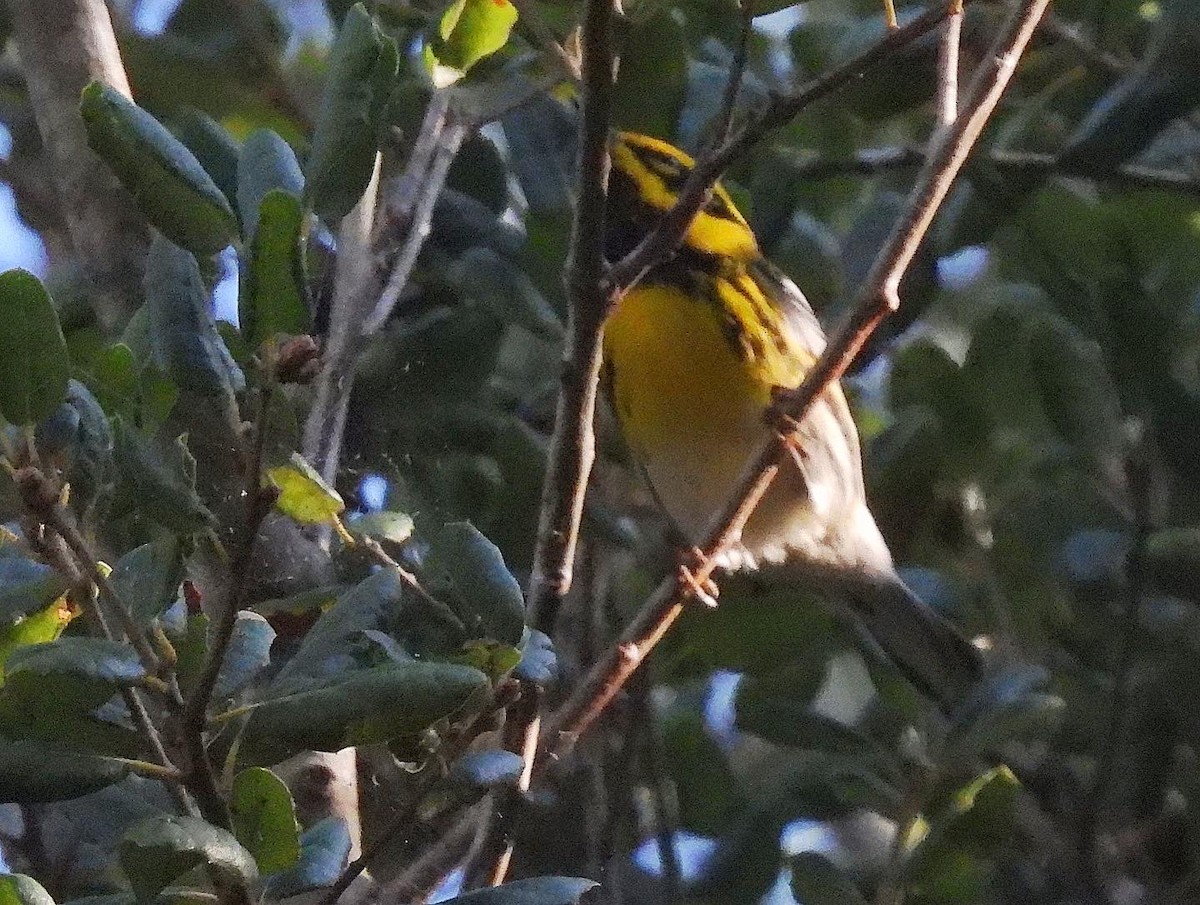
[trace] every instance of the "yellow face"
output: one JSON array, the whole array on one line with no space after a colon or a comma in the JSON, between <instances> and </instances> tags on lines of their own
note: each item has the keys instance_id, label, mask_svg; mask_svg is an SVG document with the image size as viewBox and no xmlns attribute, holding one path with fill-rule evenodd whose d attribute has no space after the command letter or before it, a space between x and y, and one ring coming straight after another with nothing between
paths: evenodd
<instances>
[{"instance_id":1,"label":"yellow face","mask_svg":"<svg viewBox=\"0 0 1200 905\"><path fill-rule=\"evenodd\" d=\"M609 232L610 238L609 257L614 260L631 250L664 212L673 206L696 162L690 156L666 142L636 133L621 132L614 139L611 151L613 164L610 179ZM714 188L711 200L695 217L684 239L685 248L696 253L744 260L758 257L759 249L753 233L724 188L719 185Z\"/></svg>"}]
</instances>

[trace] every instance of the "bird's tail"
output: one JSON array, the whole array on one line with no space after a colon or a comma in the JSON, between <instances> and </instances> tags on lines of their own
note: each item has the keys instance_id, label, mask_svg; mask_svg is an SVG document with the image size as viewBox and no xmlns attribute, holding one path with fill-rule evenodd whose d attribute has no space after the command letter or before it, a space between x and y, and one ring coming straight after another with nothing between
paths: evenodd
<instances>
[{"instance_id":1,"label":"bird's tail","mask_svg":"<svg viewBox=\"0 0 1200 905\"><path fill-rule=\"evenodd\" d=\"M927 605L892 572L879 575L858 575L844 586L839 596L888 657L916 687L949 711L962 702L984 673L984 665L980 651L943 617Z\"/></svg>"}]
</instances>

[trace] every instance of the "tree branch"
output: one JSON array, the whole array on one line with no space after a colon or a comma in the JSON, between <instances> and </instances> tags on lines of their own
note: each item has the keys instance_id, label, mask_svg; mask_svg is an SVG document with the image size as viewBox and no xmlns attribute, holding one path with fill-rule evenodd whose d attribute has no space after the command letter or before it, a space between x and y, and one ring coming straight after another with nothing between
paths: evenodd
<instances>
[{"instance_id":1,"label":"tree branch","mask_svg":"<svg viewBox=\"0 0 1200 905\"><path fill-rule=\"evenodd\" d=\"M103 0L59 0L51 12L43 0L9 0L10 8L23 70L44 146L54 163L53 172L74 251L93 288L91 304L104 330L114 332L132 313L141 299L141 283L147 239L146 227L131 198L112 173L89 148L78 108L81 90L95 78L130 97L130 88L121 60L108 9Z\"/></svg>"}]
</instances>

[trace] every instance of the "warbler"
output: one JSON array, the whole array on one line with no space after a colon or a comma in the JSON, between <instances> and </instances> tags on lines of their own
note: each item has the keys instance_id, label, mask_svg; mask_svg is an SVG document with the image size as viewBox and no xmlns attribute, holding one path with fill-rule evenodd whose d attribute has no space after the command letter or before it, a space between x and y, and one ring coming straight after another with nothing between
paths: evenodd
<instances>
[{"instance_id":1,"label":"warbler","mask_svg":"<svg viewBox=\"0 0 1200 905\"><path fill-rule=\"evenodd\" d=\"M805 297L792 281L763 257L751 227L719 184L689 226L678 252L654 267L618 303L605 329L605 387L628 447L658 503L687 543L699 544L708 525L733 494L746 467L770 436L768 413L778 389L797 388L826 345L823 330ZM726 570L757 570L768 579L801 580L848 609L913 683L945 706L961 698L982 673L979 651L899 579L888 548L866 503L858 431L841 387L835 384L812 407L799 430L798 443L721 564ZM605 254L613 262L632 250L676 200L695 162L685 152L661 140L625 131L612 139Z\"/></svg>"}]
</instances>

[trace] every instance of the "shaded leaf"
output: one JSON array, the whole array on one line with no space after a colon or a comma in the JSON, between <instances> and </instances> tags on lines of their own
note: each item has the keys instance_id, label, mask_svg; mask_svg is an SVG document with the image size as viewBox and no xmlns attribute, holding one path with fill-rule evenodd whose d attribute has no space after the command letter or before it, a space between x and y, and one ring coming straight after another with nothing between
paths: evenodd
<instances>
[{"instance_id":1,"label":"shaded leaf","mask_svg":"<svg viewBox=\"0 0 1200 905\"><path fill-rule=\"evenodd\" d=\"M6 665L6 676L9 680L21 673L43 676L55 674L99 681L114 686L131 685L145 677L146 671L132 647L122 642L101 638L79 637L65 637L55 641L23 646L11 654Z\"/></svg>"},{"instance_id":2,"label":"shaded leaf","mask_svg":"<svg viewBox=\"0 0 1200 905\"><path fill-rule=\"evenodd\" d=\"M185 437L180 437L167 452L161 451L153 441L118 417L113 420L116 462L123 479L133 491L138 509L168 529L188 534L203 530L216 522L195 491L195 463L188 450Z\"/></svg>"},{"instance_id":3,"label":"shaded leaf","mask_svg":"<svg viewBox=\"0 0 1200 905\"><path fill-rule=\"evenodd\" d=\"M485 675L469 667L433 662L413 662L340 673L291 693L265 699L255 705L244 736L243 751L256 753L259 759L273 762L302 750L337 751L350 745L386 741L423 730L434 722L454 714L474 693L486 685Z\"/></svg>"},{"instance_id":4,"label":"shaded leaf","mask_svg":"<svg viewBox=\"0 0 1200 905\"><path fill-rule=\"evenodd\" d=\"M446 901L446 905L571 905L580 901L585 894L599 885L595 881L579 878L550 876L533 878L507 883L497 887L475 891Z\"/></svg>"},{"instance_id":5,"label":"shaded leaf","mask_svg":"<svg viewBox=\"0 0 1200 905\"><path fill-rule=\"evenodd\" d=\"M37 741L25 740L12 742L0 740L0 800L21 803L37 803L66 800L82 796L119 781L130 773L129 765L119 760L101 755L64 751Z\"/></svg>"},{"instance_id":6,"label":"shaded leaf","mask_svg":"<svg viewBox=\"0 0 1200 905\"><path fill-rule=\"evenodd\" d=\"M58 572L49 566L13 553L0 556L0 624L8 623L16 618L44 609L66 591L68 584Z\"/></svg>"},{"instance_id":7,"label":"shaded leaf","mask_svg":"<svg viewBox=\"0 0 1200 905\"><path fill-rule=\"evenodd\" d=\"M502 786L515 786L523 770L523 761L520 755L508 751L496 750L470 752L457 759L451 767L447 777L449 781L466 787L484 790Z\"/></svg>"},{"instance_id":8,"label":"shaded leaf","mask_svg":"<svg viewBox=\"0 0 1200 905\"><path fill-rule=\"evenodd\" d=\"M197 262L192 253L157 235L152 244L148 257L144 284L151 331L150 337L155 359L169 377L183 389L202 395L228 398L245 387L244 377L224 346L209 307L209 294L204 285Z\"/></svg>"},{"instance_id":9,"label":"shaded leaf","mask_svg":"<svg viewBox=\"0 0 1200 905\"><path fill-rule=\"evenodd\" d=\"M242 334L253 348L257 348L263 341L278 334L297 335L308 333L311 327L304 256L304 217L299 199L295 196L279 190L271 190L263 198L256 217L257 228L250 246L248 266L239 301L239 317Z\"/></svg>"},{"instance_id":10,"label":"shaded leaf","mask_svg":"<svg viewBox=\"0 0 1200 905\"><path fill-rule=\"evenodd\" d=\"M215 699L227 698L246 686L264 669L270 664L270 650L276 636L275 631L263 616L247 611L241 611L237 615L232 636L213 692Z\"/></svg>"},{"instance_id":11,"label":"shaded leaf","mask_svg":"<svg viewBox=\"0 0 1200 905\"><path fill-rule=\"evenodd\" d=\"M508 570L499 549L468 522L456 522L445 525L433 538L421 571L432 594L446 600L460 617L472 637L488 639L513 646L520 642L524 629L524 598L519 584Z\"/></svg>"},{"instance_id":12,"label":"shaded leaf","mask_svg":"<svg viewBox=\"0 0 1200 905\"><path fill-rule=\"evenodd\" d=\"M161 815L142 820L129 829L120 843L119 852L121 865L138 899L144 902L151 900L168 885L187 872L202 865L233 882L247 883L254 879L257 873L254 859L233 835L196 817Z\"/></svg>"},{"instance_id":13,"label":"shaded leaf","mask_svg":"<svg viewBox=\"0 0 1200 905\"><path fill-rule=\"evenodd\" d=\"M228 201L191 152L153 117L111 87L93 81L84 89L80 107L91 148L104 160L134 197L139 208L151 223L171 240L199 254L212 254L233 242L237 234L237 220Z\"/></svg>"},{"instance_id":14,"label":"shaded leaf","mask_svg":"<svg viewBox=\"0 0 1200 905\"><path fill-rule=\"evenodd\" d=\"M179 540L174 535L166 534L153 541L138 547L121 557L115 565L109 579L125 605L138 623L145 625L162 615L177 597L184 570L184 559Z\"/></svg>"},{"instance_id":15,"label":"shaded leaf","mask_svg":"<svg viewBox=\"0 0 1200 905\"><path fill-rule=\"evenodd\" d=\"M65 341L53 302L38 278L24 270L9 270L0 275L0 371L4 376L0 383L0 415L13 424L33 424L51 415L65 398L71 366Z\"/></svg>"},{"instance_id":16,"label":"shaded leaf","mask_svg":"<svg viewBox=\"0 0 1200 905\"><path fill-rule=\"evenodd\" d=\"M278 191L298 197L303 193L304 179L298 160L290 145L271 129L255 129L244 139L237 161L237 203L243 226L243 233L248 240L254 237L258 226L260 207L269 192Z\"/></svg>"},{"instance_id":17,"label":"shaded leaf","mask_svg":"<svg viewBox=\"0 0 1200 905\"><path fill-rule=\"evenodd\" d=\"M522 644L522 658L512 674L520 680L532 682L543 687L549 686L557 680L559 673L557 658L552 641L547 634L532 628L527 634Z\"/></svg>"},{"instance_id":18,"label":"shaded leaf","mask_svg":"<svg viewBox=\"0 0 1200 905\"><path fill-rule=\"evenodd\" d=\"M398 69L398 51L394 42L384 35L361 3L356 3L347 14L331 53L325 88L310 151L305 167L307 197L315 210L328 224L334 225L357 203L370 180L384 116Z\"/></svg>"},{"instance_id":19,"label":"shaded leaf","mask_svg":"<svg viewBox=\"0 0 1200 905\"><path fill-rule=\"evenodd\" d=\"M797 900L805 905L865 905L867 900L853 883L823 855L813 852L803 852L788 860L791 871L791 889Z\"/></svg>"}]
</instances>

